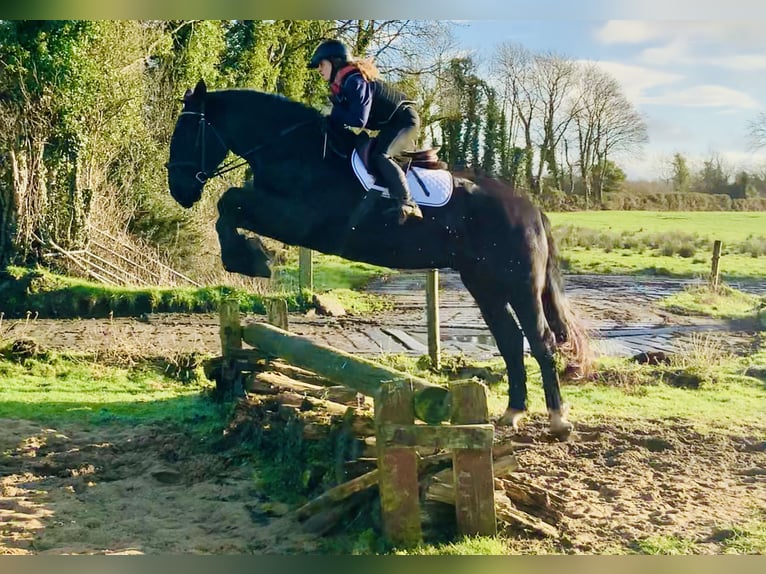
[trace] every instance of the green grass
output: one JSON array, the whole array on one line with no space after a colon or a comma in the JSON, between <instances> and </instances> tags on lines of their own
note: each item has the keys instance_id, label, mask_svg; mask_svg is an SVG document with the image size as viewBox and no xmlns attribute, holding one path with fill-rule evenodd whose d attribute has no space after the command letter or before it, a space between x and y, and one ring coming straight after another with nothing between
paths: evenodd
<instances>
[{"instance_id":1,"label":"green grass","mask_svg":"<svg viewBox=\"0 0 766 574\"><path fill-rule=\"evenodd\" d=\"M0 418L17 418L47 422L77 421L89 423L101 423L110 421L147 422L166 420L195 420L208 418L214 415L217 409L205 396L213 384L201 377L185 377L186 383L169 376L158 365L144 364L137 367L108 366L83 356L45 353L35 358L13 360L0 356Z\"/></svg>"},{"instance_id":2,"label":"green grass","mask_svg":"<svg viewBox=\"0 0 766 574\"><path fill-rule=\"evenodd\" d=\"M230 298L237 298L243 311L265 313L264 301L271 297L285 297L291 310L302 310L306 308L303 295L299 293L264 295L248 292L242 289L223 286L204 287L152 288L139 288L108 286L78 278L58 275L41 268L8 267L3 278L0 274L0 296L2 303L0 310L8 317L30 314L45 317L94 317L130 315L153 312L210 312L217 311L221 301Z\"/></svg>"},{"instance_id":3,"label":"green grass","mask_svg":"<svg viewBox=\"0 0 766 574\"><path fill-rule=\"evenodd\" d=\"M337 256L323 254L315 252L313 256L313 281L315 290L321 292L337 289L359 289L378 276L398 273L390 269L361 262L350 261ZM298 286L298 263L297 252L293 254L282 264L273 269L276 284L285 291L297 290Z\"/></svg>"},{"instance_id":4,"label":"green grass","mask_svg":"<svg viewBox=\"0 0 766 574\"><path fill-rule=\"evenodd\" d=\"M593 378L584 382L564 382L561 389L565 400L573 405L572 418L582 422L596 424L606 418L636 421L681 418L689 421L699 432L723 432L733 434L750 435L753 430L766 428L766 381L746 373L766 373L766 342L760 349L742 357L729 356L704 335L692 340L668 366L642 365L624 358L604 358L597 361ZM457 361L463 365L457 369L448 364L455 358L448 358L443 372L434 375L428 368L428 361L402 355L381 355L375 359L394 368L443 384L452 379L466 378L476 374L481 378L489 377L489 409L493 416L501 415L507 405L507 385L503 363L500 359L483 362ZM531 412L546 412L538 364L527 356L525 362L528 375L529 408ZM690 375L700 382L700 388L686 388L673 385L681 375Z\"/></svg>"},{"instance_id":5,"label":"green grass","mask_svg":"<svg viewBox=\"0 0 766 574\"><path fill-rule=\"evenodd\" d=\"M328 292L335 296L347 311L353 314L365 314L379 311L392 307L388 298L359 290L372 280L383 275L390 275L398 272L390 269L360 262L349 261L337 256L313 253L313 279L314 291L320 293ZM299 286L299 268L296 250L291 250L292 255L282 264L274 268L274 283L281 291L290 292L297 290Z\"/></svg>"},{"instance_id":6,"label":"green grass","mask_svg":"<svg viewBox=\"0 0 766 574\"><path fill-rule=\"evenodd\" d=\"M668 233L682 233L697 234L708 239L712 248L712 241L718 239L725 244L743 241L750 236L766 236L766 212L661 212L639 211L588 211L586 212L575 212L547 213L554 227L567 225L616 232L622 234L649 233L657 234Z\"/></svg>"},{"instance_id":7,"label":"green grass","mask_svg":"<svg viewBox=\"0 0 766 574\"><path fill-rule=\"evenodd\" d=\"M697 544L693 541L674 536L654 536L635 542L635 551L640 554L653 555L684 555L695 554L697 549Z\"/></svg>"},{"instance_id":8,"label":"green grass","mask_svg":"<svg viewBox=\"0 0 766 574\"><path fill-rule=\"evenodd\" d=\"M275 269L275 279L268 294L254 293L238 288L223 286L163 288L140 288L109 286L74 277L61 276L41 268L8 267L4 274L0 273L0 311L7 317L22 317L36 314L41 317L81 317L132 316L154 312L216 312L222 300L233 298L239 301L241 311L265 315L265 302L269 299L285 299L289 311L305 311L310 307L311 293L298 289L298 268L297 261ZM351 313L367 313L387 308L390 304L386 298L356 290L375 277L393 272L385 268L343 260L338 257L315 254L314 292L332 292Z\"/></svg>"},{"instance_id":9,"label":"green grass","mask_svg":"<svg viewBox=\"0 0 766 574\"><path fill-rule=\"evenodd\" d=\"M762 517L753 520L745 524L722 528L719 527L718 538L723 539L724 554L741 554L762 555L766 554L766 520Z\"/></svg>"},{"instance_id":10,"label":"green grass","mask_svg":"<svg viewBox=\"0 0 766 574\"><path fill-rule=\"evenodd\" d=\"M710 272L713 242L718 239L723 242L720 272L723 278L758 278L766 275L766 212L653 212L631 211L589 211L583 212L549 213L565 269L574 273L670 275L692 277L707 277Z\"/></svg>"},{"instance_id":11,"label":"green grass","mask_svg":"<svg viewBox=\"0 0 766 574\"><path fill-rule=\"evenodd\" d=\"M711 289L708 285L691 287L665 298L659 302L660 306L677 314L706 316L727 319L736 319L753 318L758 314L758 310L765 300L756 296L739 291L725 285L721 285L716 289Z\"/></svg>"},{"instance_id":12,"label":"green grass","mask_svg":"<svg viewBox=\"0 0 766 574\"><path fill-rule=\"evenodd\" d=\"M511 554L508 541L501 537L466 537L454 542L442 544L428 545L422 545L410 550L399 550L392 553L397 555L447 555L451 556L470 555L478 556L501 555L506 555Z\"/></svg>"},{"instance_id":13,"label":"green grass","mask_svg":"<svg viewBox=\"0 0 766 574\"><path fill-rule=\"evenodd\" d=\"M679 256L668 256L651 253L637 253L631 250L619 249L610 251L600 248L590 248L577 247L569 249L560 249L562 260L562 268L568 273L620 275L645 275L708 278L711 270L711 254L701 254L692 258L686 258ZM728 254L720 259L720 276L726 280L747 279L758 279L766 277L766 257L755 258L739 254Z\"/></svg>"}]
</instances>

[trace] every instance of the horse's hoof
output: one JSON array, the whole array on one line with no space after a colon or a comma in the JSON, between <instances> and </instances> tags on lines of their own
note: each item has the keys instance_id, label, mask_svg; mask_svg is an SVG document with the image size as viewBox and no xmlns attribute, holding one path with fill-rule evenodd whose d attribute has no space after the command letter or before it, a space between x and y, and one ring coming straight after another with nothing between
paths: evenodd
<instances>
[{"instance_id":1,"label":"horse's hoof","mask_svg":"<svg viewBox=\"0 0 766 574\"><path fill-rule=\"evenodd\" d=\"M502 416L498 420L496 424L499 426L511 426L514 431L518 431L521 423L526 416L526 412L523 410L508 408Z\"/></svg>"},{"instance_id":2,"label":"horse's hoof","mask_svg":"<svg viewBox=\"0 0 766 574\"><path fill-rule=\"evenodd\" d=\"M256 238L247 238L241 237L231 248L221 252L222 262L225 270L232 273L236 273L252 277L260 277L267 278L271 277L271 271L268 265L270 260L261 241Z\"/></svg>"},{"instance_id":3,"label":"horse's hoof","mask_svg":"<svg viewBox=\"0 0 766 574\"><path fill-rule=\"evenodd\" d=\"M549 410L549 431L551 435L563 440L569 437L574 430L574 426L568 421L566 419L569 409L569 404L564 404L559 410Z\"/></svg>"},{"instance_id":4,"label":"horse's hoof","mask_svg":"<svg viewBox=\"0 0 766 574\"><path fill-rule=\"evenodd\" d=\"M252 277L260 277L267 278L271 277L271 271L265 260L262 261L250 259L237 258L236 260L223 261L224 268L227 272L240 274Z\"/></svg>"}]
</instances>

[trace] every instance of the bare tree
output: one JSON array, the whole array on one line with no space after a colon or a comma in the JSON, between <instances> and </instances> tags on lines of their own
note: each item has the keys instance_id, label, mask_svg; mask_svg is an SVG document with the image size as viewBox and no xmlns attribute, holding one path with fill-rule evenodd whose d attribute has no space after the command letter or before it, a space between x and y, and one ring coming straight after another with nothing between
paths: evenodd
<instances>
[{"instance_id":1,"label":"bare tree","mask_svg":"<svg viewBox=\"0 0 766 574\"><path fill-rule=\"evenodd\" d=\"M600 200L603 192L603 177L599 178L594 189L594 173L605 174L606 163L616 154L638 150L648 139L645 122L623 94L618 82L606 72L592 64L580 68L578 90L580 94L580 103L573 115L579 154L579 169L586 201L590 200L591 194L595 191L596 200Z\"/></svg>"},{"instance_id":2,"label":"bare tree","mask_svg":"<svg viewBox=\"0 0 766 574\"><path fill-rule=\"evenodd\" d=\"M747 135L750 147L754 150L766 147L766 112L762 112L754 119L747 123Z\"/></svg>"},{"instance_id":3,"label":"bare tree","mask_svg":"<svg viewBox=\"0 0 766 574\"><path fill-rule=\"evenodd\" d=\"M504 43L499 46L494 55L491 68L494 76L499 79L503 101L504 108L510 111L508 118L509 142L515 142L521 133L528 160L525 164L527 185L535 193L540 193L539 180L533 176L531 159L535 149L532 133L533 122L538 105L538 92L533 89L534 65L534 59L532 53L518 43Z\"/></svg>"},{"instance_id":4,"label":"bare tree","mask_svg":"<svg viewBox=\"0 0 766 574\"><path fill-rule=\"evenodd\" d=\"M537 170L537 179L541 178L546 167L550 177L556 182L557 186L561 186L560 176L556 152L579 105L579 93L574 89L576 78L576 66L573 61L552 53L547 53L534 56L534 73L532 77L532 84L537 96L539 119L539 142L540 153Z\"/></svg>"},{"instance_id":5,"label":"bare tree","mask_svg":"<svg viewBox=\"0 0 766 574\"><path fill-rule=\"evenodd\" d=\"M454 25L448 21L428 20L339 20L334 22L335 26L330 30L329 34L346 42L354 54L360 57L373 57L383 73L393 74L416 75L431 73L436 69L437 64L434 60L424 65L423 50L435 45L439 45ZM417 67L409 66L417 61Z\"/></svg>"},{"instance_id":6,"label":"bare tree","mask_svg":"<svg viewBox=\"0 0 766 574\"><path fill-rule=\"evenodd\" d=\"M606 120L606 111L610 101L619 91L619 87L616 81L592 63L581 69L579 75L579 89L581 96L581 105L578 111L574 116L574 125L578 146L579 158L578 163L583 192L586 202L590 201L592 190L592 178L597 156L603 126Z\"/></svg>"}]
</instances>

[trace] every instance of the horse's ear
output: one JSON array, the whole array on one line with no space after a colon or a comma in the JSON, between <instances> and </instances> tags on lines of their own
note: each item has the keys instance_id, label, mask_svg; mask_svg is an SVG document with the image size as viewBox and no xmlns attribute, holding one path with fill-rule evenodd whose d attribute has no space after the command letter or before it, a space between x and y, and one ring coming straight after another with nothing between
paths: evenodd
<instances>
[{"instance_id":1,"label":"horse's ear","mask_svg":"<svg viewBox=\"0 0 766 574\"><path fill-rule=\"evenodd\" d=\"M188 102L191 98L193 94L192 90L191 89L187 89L183 97L183 102Z\"/></svg>"},{"instance_id":2,"label":"horse's ear","mask_svg":"<svg viewBox=\"0 0 766 574\"><path fill-rule=\"evenodd\" d=\"M206 85L203 79L200 79L194 89L194 95L198 97L204 97L206 94Z\"/></svg>"}]
</instances>

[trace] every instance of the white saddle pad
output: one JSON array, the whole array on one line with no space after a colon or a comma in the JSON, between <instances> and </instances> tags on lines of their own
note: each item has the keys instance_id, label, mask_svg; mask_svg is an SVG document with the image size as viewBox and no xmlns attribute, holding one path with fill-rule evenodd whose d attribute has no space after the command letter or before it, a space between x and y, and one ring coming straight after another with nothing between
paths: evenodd
<instances>
[{"instance_id":1,"label":"white saddle pad","mask_svg":"<svg viewBox=\"0 0 766 574\"><path fill-rule=\"evenodd\" d=\"M437 170L413 167L407 172L406 177L410 192L416 203L423 206L438 207L446 205L450 200L453 189L452 175L447 170ZM381 191L382 197L389 197L388 188L375 184L375 177L368 172L361 158L354 149L351 159L352 168L366 190L375 189Z\"/></svg>"}]
</instances>

